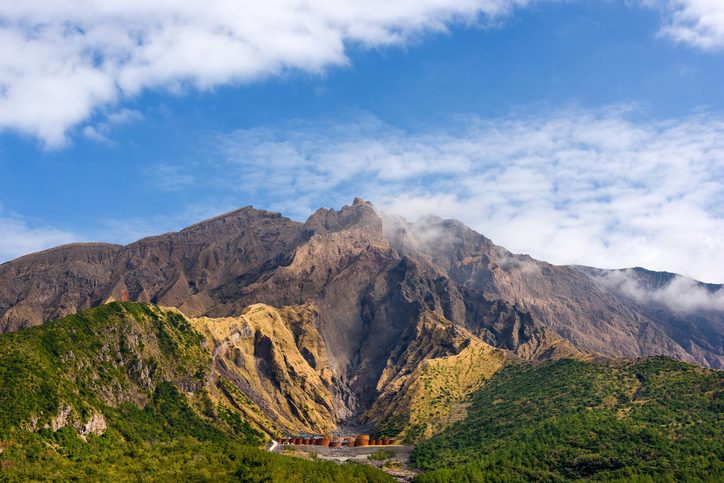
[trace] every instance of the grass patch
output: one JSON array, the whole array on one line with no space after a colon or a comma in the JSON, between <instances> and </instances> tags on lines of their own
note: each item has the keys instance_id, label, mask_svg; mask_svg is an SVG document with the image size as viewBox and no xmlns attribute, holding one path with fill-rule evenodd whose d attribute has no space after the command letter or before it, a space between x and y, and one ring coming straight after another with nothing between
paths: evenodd
<instances>
[{"instance_id":1,"label":"grass patch","mask_svg":"<svg viewBox=\"0 0 724 483\"><path fill-rule=\"evenodd\" d=\"M390 450L381 449L374 452L369 455L367 458L371 460L384 461L394 457L395 453Z\"/></svg>"}]
</instances>

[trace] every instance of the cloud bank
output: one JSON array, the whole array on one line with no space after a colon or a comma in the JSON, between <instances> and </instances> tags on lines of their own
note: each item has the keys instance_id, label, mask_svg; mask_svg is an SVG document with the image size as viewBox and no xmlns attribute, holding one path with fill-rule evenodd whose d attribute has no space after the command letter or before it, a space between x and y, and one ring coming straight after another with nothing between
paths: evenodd
<instances>
[{"instance_id":1,"label":"cloud bank","mask_svg":"<svg viewBox=\"0 0 724 483\"><path fill-rule=\"evenodd\" d=\"M291 71L319 73L330 66L347 64L346 50L352 44L373 47L404 43L422 33L444 31L450 23L475 23L492 21L536 0L399 0L392 2L380 0L268 0L255 2L231 0L202 1L80 0L61 2L46 0L3 1L0 5L0 109L0 129L12 129L38 137L51 147L65 143L67 130L84 121L96 111L149 88L159 88L181 93L187 86L203 89L230 83L241 83Z\"/></svg>"},{"instance_id":2,"label":"cloud bank","mask_svg":"<svg viewBox=\"0 0 724 483\"><path fill-rule=\"evenodd\" d=\"M544 114L523 114L499 119L464 118L449 124L447 129L410 132L388 125L371 116L360 116L349 122L330 121L322 125L292 124L283 127L242 130L220 136L216 141L221 161L205 174L218 189L241 192L250 199L272 199L270 207L301 219L321 205L340 206L360 194L384 210L412 219L428 214L459 219L509 249L558 264L581 264L609 268L638 266L681 273L705 281L724 282L724 116L705 113L679 120L639 121L634 110L613 109L600 113L577 109L566 109Z\"/></svg>"}]
</instances>

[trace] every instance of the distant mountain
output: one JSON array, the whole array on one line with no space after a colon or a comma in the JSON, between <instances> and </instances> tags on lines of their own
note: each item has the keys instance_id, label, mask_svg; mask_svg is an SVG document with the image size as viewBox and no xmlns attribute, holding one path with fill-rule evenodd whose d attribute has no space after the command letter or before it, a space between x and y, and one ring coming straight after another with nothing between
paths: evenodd
<instances>
[{"instance_id":1,"label":"distant mountain","mask_svg":"<svg viewBox=\"0 0 724 483\"><path fill-rule=\"evenodd\" d=\"M637 269L613 271L574 266L557 266L511 253L457 221L428 217L413 222L380 214L370 203L358 199L339 210L319 209L303 224L277 214L246 207L169 234L147 238L125 246L102 244L73 244L37 253L0 265L0 329L7 333L122 298L176 308L190 318L248 316L242 326L208 336L220 344L218 363L247 386L256 405L266 405L265 414L283 426L283 420L320 429L349 420L361 424L392 424L400 414L390 408L417 408L412 417L421 424L415 431L426 435L462 415L430 413L434 406L418 388L424 380L443 391L443 378L431 378L430 361L448 357L450 371L474 349L497 365L501 356L529 359L666 356L707 367L724 368L724 292L719 285L703 284L683 277ZM299 394L300 401L265 400L251 383L252 379L279 388L301 373L275 370L272 354L278 351L300 357L298 367L309 371L310 393ZM252 321L255 304L264 304L270 317L285 321L295 343L269 334L270 328ZM264 363L253 373L238 373L248 351ZM289 416L308 397L318 416ZM480 379L460 381L466 389L452 398L461 401L482 383ZM239 333L256 334L252 345L235 351ZM493 371L480 370L481 378Z\"/></svg>"}]
</instances>

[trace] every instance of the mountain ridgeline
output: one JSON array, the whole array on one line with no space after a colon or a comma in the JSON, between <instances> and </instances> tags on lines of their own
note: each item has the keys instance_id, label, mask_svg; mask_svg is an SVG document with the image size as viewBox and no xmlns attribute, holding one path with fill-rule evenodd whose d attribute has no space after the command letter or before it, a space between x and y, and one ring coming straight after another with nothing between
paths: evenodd
<instances>
[{"instance_id":1,"label":"mountain ridgeline","mask_svg":"<svg viewBox=\"0 0 724 483\"><path fill-rule=\"evenodd\" d=\"M271 455L255 449L266 439L292 433L328 434L344 428L420 444L411 457L423 481L507 479L702 479L722 473L721 418L724 315L722 287L645 269L606 270L577 266L557 266L511 253L457 221L428 217L412 222L379 214L372 205L359 199L338 211L321 208L302 224L273 213L246 208L170 233L122 246L96 243L67 245L0 264L0 474L19 479L139 479L151 472L158 478L282 480L291 475L325 475L323 481L387 481L385 473L355 465L320 465Z\"/></svg>"}]
</instances>

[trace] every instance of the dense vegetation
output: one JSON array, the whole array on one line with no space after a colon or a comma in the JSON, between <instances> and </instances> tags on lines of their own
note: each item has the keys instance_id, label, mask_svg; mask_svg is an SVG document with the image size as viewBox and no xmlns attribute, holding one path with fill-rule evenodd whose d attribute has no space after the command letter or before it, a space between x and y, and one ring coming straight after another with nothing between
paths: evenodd
<instances>
[{"instance_id":1,"label":"dense vegetation","mask_svg":"<svg viewBox=\"0 0 724 483\"><path fill-rule=\"evenodd\" d=\"M664 358L651 358L636 361L592 362L565 360L540 364L514 364L499 371L486 386L474 394L468 417L417 447L412 456L413 464L426 471L417 478L422 482L464 481L595 480L651 481L722 481L724 477L724 422L723 373L699 368Z\"/></svg>"},{"instance_id":2,"label":"dense vegetation","mask_svg":"<svg viewBox=\"0 0 724 483\"><path fill-rule=\"evenodd\" d=\"M183 479L197 481L275 481L296 478L319 481L388 481L384 474L368 466L313 462L269 453L259 448L264 436L244 421L238 412L213 400L206 389L212 359L201 343L201 337L182 316L147 305L129 302L109 304L38 327L0 336L0 481L11 480L177 481Z\"/></svg>"}]
</instances>

